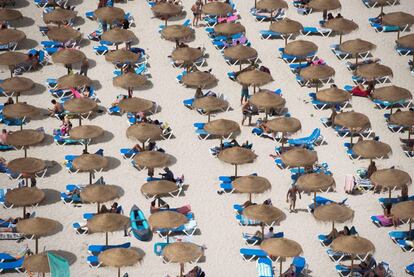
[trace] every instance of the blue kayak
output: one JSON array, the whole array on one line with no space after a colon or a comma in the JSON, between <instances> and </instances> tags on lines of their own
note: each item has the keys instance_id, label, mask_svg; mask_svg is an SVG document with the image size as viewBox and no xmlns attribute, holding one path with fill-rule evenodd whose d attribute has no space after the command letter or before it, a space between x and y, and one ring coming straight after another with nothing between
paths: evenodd
<instances>
[{"instance_id":1,"label":"blue kayak","mask_svg":"<svg viewBox=\"0 0 414 277\"><path fill-rule=\"evenodd\" d=\"M143 241L147 241L151 239L152 237L152 233L150 229L150 227L146 218L144 214L135 204L131 209L130 213L130 217L131 227L132 232L137 239Z\"/></svg>"}]
</instances>

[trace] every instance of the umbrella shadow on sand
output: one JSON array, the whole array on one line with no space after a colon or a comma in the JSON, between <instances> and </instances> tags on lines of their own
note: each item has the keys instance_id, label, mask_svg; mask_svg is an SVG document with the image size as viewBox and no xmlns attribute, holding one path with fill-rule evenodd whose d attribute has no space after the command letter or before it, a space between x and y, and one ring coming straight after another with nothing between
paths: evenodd
<instances>
[{"instance_id":1,"label":"umbrella shadow on sand","mask_svg":"<svg viewBox=\"0 0 414 277\"><path fill-rule=\"evenodd\" d=\"M112 170L120 166L121 165L121 161L118 159L114 157L109 156L105 156L105 157L108 161L107 171L108 170Z\"/></svg>"},{"instance_id":2,"label":"umbrella shadow on sand","mask_svg":"<svg viewBox=\"0 0 414 277\"><path fill-rule=\"evenodd\" d=\"M69 265L71 265L75 263L77 259L77 256L74 254L70 252L62 250L47 250L45 251L50 252L54 254L63 258L68 261Z\"/></svg>"},{"instance_id":3,"label":"umbrella shadow on sand","mask_svg":"<svg viewBox=\"0 0 414 277\"><path fill-rule=\"evenodd\" d=\"M169 17L168 20L168 22L173 22L182 20L186 18L187 16L187 12L185 11L181 11L183 12L179 15L173 17Z\"/></svg>"},{"instance_id":4,"label":"umbrella shadow on sand","mask_svg":"<svg viewBox=\"0 0 414 277\"><path fill-rule=\"evenodd\" d=\"M52 161L48 160L44 162L46 162L47 170L47 176L53 175L56 174L61 171L62 167L58 162L54 161Z\"/></svg>"},{"instance_id":5,"label":"umbrella shadow on sand","mask_svg":"<svg viewBox=\"0 0 414 277\"><path fill-rule=\"evenodd\" d=\"M22 42L21 41L18 45L18 49L22 49L27 50L37 47L38 45L37 41L29 38L24 39Z\"/></svg>"},{"instance_id":6,"label":"umbrella shadow on sand","mask_svg":"<svg viewBox=\"0 0 414 277\"><path fill-rule=\"evenodd\" d=\"M45 196L44 200L38 205L41 206L54 204L60 201L60 192L56 190L52 189L42 189L42 190L45 194Z\"/></svg>"},{"instance_id":7,"label":"umbrella shadow on sand","mask_svg":"<svg viewBox=\"0 0 414 277\"><path fill-rule=\"evenodd\" d=\"M31 26L35 24L35 22L32 18L24 16L18 20L17 21L13 23L13 27L16 28L27 27Z\"/></svg>"},{"instance_id":8,"label":"umbrella shadow on sand","mask_svg":"<svg viewBox=\"0 0 414 277\"><path fill-rule=\"evenodd\" d=\"M105 130L103 134L97 138L96 137L93 141L93 144L96 144L103 143L111 141L114 137L114 134L111 132Z\"/></svg>"},{"instance_id":9,"label":"umbrella shadow on sand","mask_svg":"<svg viewBox=\"0 0 414 277\"><path fill-rule=\"evenodd\" d=\"M86 23L85 19L80 16L77 16L74 21L74 25L72 26L77 27L82 25ZM72 1L71 1L72 6L74 4L72 3L77 1ZM87 41L90 43L90 40L84 40Z\"/></svg>"},{"instance_id":10,"label":"umbrella shadow on sand","mask_svg":"<svg viewBox=\"0 0 414 277\"><path fill-rule=\"evenodd\" d=\"M16 4L11 8L16 9L17 9L29 6L30 5L29 1L25 0L19 0L21 1L16 1Z\"/></svg>"}]
</instances>

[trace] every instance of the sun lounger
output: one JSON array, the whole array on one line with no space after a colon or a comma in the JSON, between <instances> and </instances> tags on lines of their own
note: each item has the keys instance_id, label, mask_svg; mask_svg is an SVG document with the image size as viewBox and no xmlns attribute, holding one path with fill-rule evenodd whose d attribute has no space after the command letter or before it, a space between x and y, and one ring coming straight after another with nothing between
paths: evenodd
<instances>
[{"instance_id":1,"label":"sun lounger","mask_svg":"<svg viewBox=\"0 0 414 277\"><path fill-rule=\"evenodd\" d=\"M7 253L0 253L0 263L6 262L10 262L18 260L19 259L17 259L14 257Z\"/></svg>"},{"instance_id":2,"label":"sun lounger","mask_svg":"<svg viewBox=\"0 0 414 277\"><path fill-rule=\"evenodd\" d=\"M395 48L397 52L400 56L409 56L413 55L414 50L411 48L406 48L398 46L395 47Z\"/></svg>"},{"instance_id":3,"label":"sun lounger","mask_svg":"<svg viewBox=\"0 0 414 277\"><path fill-rule=\"evenodd\" d=\"M304 27L302 31L301 29L301 34L305 36L320 35L324 37L328 37L332 32L332 31L333 30L329 29L314 27Z\"/></svg>"},{"instance_id":4,"label":"sun lounger","mask_svg":"<svg viewBox=\"0 0 414 277\"><path fill-rule=\"evenodd\" d=\"M154 251L155 255L160 256L162 256L163 250L169 243L159 242L154 244Z\"/></svg>"},{"instance_id":5,"label":"sun lounger","mask_svg":"<svg viewBox=\"0 0 414 277\"><path fill-rule=\"evenodd\" d=\"M306 258L299 256L296 257L295 256L292 262L292 263L295 267L296 268L295 272L295 276L298 277L304 275L306 275L308 266L306 259Z\"/></svg>"},{"instance_id":6,"label":"sun lounger","mask_svg":"<svg viewBox=\"0 0 414 277\"><path fill-rule=\"evenodd\" d=\"M0 265L0 273L12 271L16 271L19 273L24 273L25 271L25 269L23 267L24 257L14 261L8 262L1 262Z\"/></svg>"},{"instance_id":7,"label":"sun lounger","mask_svg":"<svg viewBox=\"0 0 414 277\"><path fill-rule=\"evenodd\" d=\"M128 159L128 160L133 158L137 153L138 153L140 152L135 149L129 148L121 148L120 151L120 153L124 159Z\"/></svg>"},{"instance_id":8,"label":"sun lounger","mask_svg":"<svg viewBox=\"0 0 414 277\"><path fill-rule=\"evenodd\" d=\"M92 255L87 257L87 261L88 265L92 268L99 268L101 266L101 262L99 260L98 256L97 256Z\"/></svg>"},{"instance_id":9,"label":"sun lounger","mask_svg":"<svg viewBox=\"0 0 414 277\"><path fill-rule=\"evenodd\" d=\"M398 243L398 240L407 239L408 237L408 231L389 231L388 234L392 240L396 243ZM413 237L414 231L414 230L411 230L411 233Z\"/></svg>"},{"instance_id":10,"label":"sun lounger","mask_svg":"<svg viewBox=\"0 0 414 277\"><path fill-rule=\"evenodd\" d=\"M288 140L288 144L291 146L308 146L319 145L323 144L324 140L324 138L321 133L321 130L318 128L314 129L314 130L311 135L307 137L294 139L290 139Z\"/></svg>"},{"instance_id":11,"label":"sun lounger","mask_svg":"<svg viewBox=\"0 0 414 277\"><path fill-rule=\"evenodd\" d=\"M323 234L319 234L321 235L318 235L318 239L321 244L322 244L322 246L326 247L330 245L332 242L332 240L328 238L328 236Z\"/></svg>"},{"instance_id":12,"label":"sun lounger","mask_svg":"<svg viewBox=\"0 0 414 277\"><path fill-rule=\"evenodd\" d=\"M243 239L247 245L253 246L261 243L262 241L261 237L258 237L253 234L244 233L242 234L243 238ZM282 238L284 237L284 233L282 232L278 232L273 235L272 238Z\"/></svg>"},{"instance_id":13,"label":"sun lounger","mask_svg":"<svg viewBox=\"0 0 414 277\"><path fill-rule=\"evenodd\" d=\"M397 243L400 248L405 252L412 252L414 251L413 242L412 240L400 239L402 240L397 240Z\"/></svg>"},{"instance_id":14,"label":"sun lounger","mask_svg":"<svg viewBox=\"0 0 414 277\"><path fill-rule=\"evenodd\" d=\"M88 252L91 254L95 256L96 256L100 255L98 254L106 250L116 248L128 248L132 245L130 244L132 243L128 242L126 243L125 243L117 245L89 245L88 248Z\"/></svg>"},{"instance_id":15,"label":"sun lounger","mask_svg":"<svg viewBox=\"0 0 414 277\"><path fill-rule=\"evenodd\" d=\"M314 199L314 202L309 205L308 204L307 210L308 208L308 212L312 213L316 207L323 205L329 204L332 203L337 203L340 205L345 205L347 198L343 199L341 202L337 202L324 197L320 196L317 195Z\"/></svg>"},{"instance_id":16,"label":"sun lounger","mask_svg":"<svg viewBox=\"0 0 414 277\"><path fill-rule=\"evenodd\" d=\"M382 215L378 215L374 216L371 216L371 219L372 223L378 227L388 227L393 226L392 220L389 219Z\"/></svg>"},{"instance_id":17,"label":"sun lounger","mask_svg":"<svg viewBox=\"0 0 414 277\"><path fill-rule=\"evenodd\" d=\"M405 267L405 270L407 274L414 275L414 263L411 264Z\"/></svg>"},{"instance_id":18,"label":"sun lounger","mask_svg":"<svg viewBox=\"0 0 414 277\"><path fill-rule=\"evenodd\" d=\"M240 254L245 261L251 261L255 259L268 257L267 256L267 254L263 250L254 248L241 248L240 250Z\"/></svg>"},{"instance_id":19,"label":"sun lounger","mask_svg":"<svg viewBox=\"0 0 414 277\"><path fill-rule=\"evenodd\" d=\"M266 257L261 257L257 260L256 267L258 272L258 276L261 277L272 277L274 276L274 272L273 268L272 261L270 258Z\"/></svg>"},{"instance_id":20,"label":"sun lounger","mask_svg":"<svg viewBox=\"0 0 414 277\"><path fill-rule=\"evenodd\" d=\"M298 60L303 60L309 58L314 58L316 54L316 52L311 53L306 56L303 57L290 55L284 53L284 48L279 48L279 51L281 55L281 57L286 63L291 64L297 61Z\"/></svg>"}]
</instances>

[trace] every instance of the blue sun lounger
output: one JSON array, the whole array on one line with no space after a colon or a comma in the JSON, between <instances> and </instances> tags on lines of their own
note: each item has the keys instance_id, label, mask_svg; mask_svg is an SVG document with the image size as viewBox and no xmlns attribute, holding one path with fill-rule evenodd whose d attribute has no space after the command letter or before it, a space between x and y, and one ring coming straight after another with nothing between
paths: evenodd
<instances>
[{"instance_id":1,"label":"blue sun lounger","mask_svg":"<svg viewBox=\"0 0 414 277\"><path fill-rule=\"evenodd\" d=\"M14 261L8 262L4 262L0 263L0 273L1 273L5 271L16 271L20 273L26 272L25 271L23 268L24 257Z\"/></svg>"},{"instance_id":2,"label":"blue sun lounger","mask_svg":"<svg viewBox=\"0 0 414 277\"><path fill-rule=\"evenodd\" d=\"M0 263L6 262L10 262L18 260L17 259L9 254L5 253L0 253Z\"/></svg>"},{"instance_id":3,"label":"blue sun lounger","mask_svg":"<svg viewBox=\"0 0 414 277\"><path fill-rule=\"evenodd\" d=\"M260 257L257 261L256 267L258 272L258 276L261 277L273 277L274 275L274 273L272 261L270 258L266 257Z\"/></svg>"},{"instance_id":4,"label":"blue sun lounger","mask_svg":"<svg viewBox=\"0 0 414 277\"><path fill-rule=\"evenodd\" d=\"M414 263L411 264L405 267L405 270L407 274L409 274L414 275Z\"/></svg>"},{"instance_id":5,"label":"blue sun lounger","mask_svg":"<svg viewBox=\"0 0 414 277\"><path fill-rule=\"evenodd\" d=\"M400 240L397 240L397 243L400 248L405 252L412 252L414 251L414 247L412 245L412 241L404 239Z\"/></svg>"},{"instance_id":6,"label":"blue sun lounger","mask_svg":"<svg viewBox=\"0 0 414 277\"><path fill-rule=\"evenodd\" d=\"M267 257L267 254L263 250L254 248L241 248L240 250L240 254L245 261L251 261L255 259Z\"/></svg>"},{"instance_id":7,"label":"blue sun lounger","mask_svg":"<svg viewBox=\"0 0 414 277\"><path fill-rule=\"evenodd\" d=\"M128 242L126 243L125 243L117 245L89 245L88 248L88 252L94 255L94 256L98 256L99 254L100 253L106 250L116 248L128 248L132 245L130 244L132 243Z\"/></svg>"},{"instance_id":8,"label":"blue sun lounger","mask_svg":"<svg viewBox=\"0 0 414 277\"><path fill-rule=\"evenodd\" d=\"M408 237L408 231L389 231L388 234L392 240L396 243L398 243L398 240L407 239ZM411 230L411 233L413 237L414 231L414 230Z\"/></svg>"},{"instance_id":9,"label":"blue sun lounger","mask_svg":"<svg viewBox=\"0 0 414 277\"><path fill-rule=\"evenodd\" d=\"M258 237L251 234L245 233L243 233L243 239L247 245L249 245L253 246L261 243L262 241L261 237ZM283 238L284 236L284 232L278 232L273 235L272 238Z\"/></svg>"},{"instance_id":10,"label":"blue sun lounger","mask_svg":"<svg viewBox=\"0 0 414 277\"><path fill-rule=\"evenodd\" d=\"M159 242L154 244L154 251L155 255L160 256L162 256L163 250L169 243L161 242Z\"/></svg>"}]
</instances>

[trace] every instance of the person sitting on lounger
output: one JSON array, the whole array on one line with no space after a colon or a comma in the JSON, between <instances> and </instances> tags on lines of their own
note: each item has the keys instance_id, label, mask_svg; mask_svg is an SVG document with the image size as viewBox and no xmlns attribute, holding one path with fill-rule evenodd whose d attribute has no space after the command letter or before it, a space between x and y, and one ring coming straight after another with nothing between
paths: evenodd
<instances>
[{"instance_id":1,"label":"person sitting on lounger","mask_svg":"<svg viewBox=\"0 0 414 277\"><path fill-rule=\"evenodd\" d=\"M338 232L338 236L349 236L351 234L350 229L346 226L344 226L343 230Z\"/></svg>"},{"instance_id":2,"label":"person sitting on lounger","mask_svg":"<svg viewBox=\"0 0 414 277\"><path fill-rule=\"evenodd\" d=\"M60 132L62 136L68 136L70 131L72 127L72 125L71 121L70 121L68 116L65 116L62 120L62 125L60 127Z\"/></svg>"},{"instance_id":3,"label":"person sitting on lounger","mask_svg":"<svg viewBox=\"0 0 414 277\"><path fill-rule=\"evenodd\" d=\"M256 203L252 202L248 200L249 201L244 202L241 206L243 207L243 209L253 205L256 205Z\"/></svg>"},{"instance_id":4,"label":"person sitting on lounger","mask_svg":"<svg viewBox=\"0 0 414 277\"><path fill-rule=\"evenodd\" d=\"M375 161L372 161L369 166L367 170L367 178L370 178L374 172L375 173L377 171L377 167L376 166Z\"/></svg>"},{"instance_id":5,"label":"person sitting on lounger","mask_svg":"<svg viewBox=\"0 0 414 277\"><path fill-rule=\"evenodd\" d=\"M194 99L198 99L204 97L204 95L201 88L199 86L196 90L194 97Z\"/></svg>"},{"instance_id":6,"label":"person sitting on lounger","mask_svg":"<svg viewBox=\"0 0 414 277\"><path fill-rule=\"evenodd\" d=\"M385 269L383 264L381 263L380 263L377 265L372 269L371 269L364 273L363 277L386 277L387 275L387 273Z\"/></svg>"},{"instance_id":7,"label":"person sitting on lounger","mask_svg":"<svg viewBox=\"0 0 414 277\"><path fill-rule=\"evenodd\" d=\"M67 193L67 195L73 198L75 197L80 198L80 190L79 188L75 188L75 189Z\"/></svg>"},{"instance_id":8,"label":"person sitting on lounger","mask_svg":"<svg viewBox=\"0 0 414 277\"><path fill-rule=\"evenodd\" d=\"M408 187L409 186L405 185L403 187L402 185L401 192L401 197L400 195L401 201L407 201L408 199Z\"/></svg>"},{"instance_id":9,"label":"person sitting on lounger","mask_svg":"<svg viewBox=\"0 0 414 277\"><path fill-rule=\"evenodd\" d=\"M151 214L155 213L163 209L169 209L170 207L165 201L160 198L158 198L158 208L156 205L157 199L156 199L151 202L150 211Z\"/></svg>"},{"instance_id":10,"label":"person sitting on lounger","mask_svg":"<svg viewBox=\"0 0 414 277\"><path fill-rule=\"evenodd\" d=\"M273 227L270 227L268 231L268 232L265 233L263 237L265 238L263 239L268 239L273 237L274 235L274 231ZM256 237L261 238L262 236L262 232L260 231L256 231L254 235L254 237Z\"/></svg>"},{"instance_id":11,"label":"person sitting on lounger","mask_svg":"<svg viewBox=\"0 0 414 277\"><path fill-rule=\"evenodd\" d=\"M205 274L199 266L195 266L194 268L190 270L187 274L184 275L184 277L205 277Z\"/></svg>"},{"instance_id":12,"label":"person sitting on lounger","mask_svg":"<svg viewBox=\"0 0 414 277\"><path fill-rule=\"evenodd\" d=\"M102 205L98 213L100 214L104 213L108 213L111 211L105 206L107 205Z\"/></svg>"},{"instance_id":13,"label":"person sitting on lounger","mask_svg":"<svg viewBox=\"0 0 414 277\"><path fill-rule=\"evenodd\" d=\"M332 228L334 229L332 230L331 231L327 236L327 240L332 241L340 236L339 233L336 228Z\"/></svg>"},{"instance_id":14,"label":"person sitting on lounger","mask_svg":"<svg viewBox=\"0 0 414 277\"><path fill-rule=\"evenodd\" d=\"M296 275L296 268L294 264L291 264L287 270L280 276L283 277L295 277Z\"/></svg>"},{"instance_id":15,"label":"person sitting on lounger","mask_svg":"<svg viewBox=\"0 0 414 277\"><path fill-rule=\"evenodd\" d=\"M175 182L175 180L173 172L167 167L164 168L164 173L159 173L159 176L160 174L163 180L167 180L173 182Z\"/></svg>"},{"instance_id":16,"label":"person sitting on lounger","mask_svg":"<svg viewBox=\"0 0 414 277\"><path fill-rule=\"evenodd\" d=\"M375 260L372 256L368 256L366 260L358 264L355 264L352 266L345 265L340 263L340 265L349 269L349 270L353 269L355 271L362 272L364 273L370 269L374 267L376 267L377 264Z\"/></svg>"},{"instance_id":17,"label":"person sitting on lounger","mask_svg":"<svg viewBox=\"0 0 414 277\"><path fill-rule=\"evenodd\" d=\"M110 210L108 211L111 213L121 213L121 208L120 210L119 206L117 202L114 202L111 206Z\"/></svg>"},{"instance_id":18,"label":"person sitting on lounger","mask_svg":"<svg viewBox=\"0 0 414 277\"><path fill-rule=\"evenodd\" d=\"M7 139L10 132L9 133L6 129L2 129L2 131L0 135L0 145L7 145Z\"/></svg>"},{"instance_id":19,"label":"person sitting on lounger","mask_svg":"<svg viewBox=\"0 0 414 277\"><path fill-rule=\"evenodd\" d=\"M58 115L62 113L64 110L63 105L59 103L54 99L53 100L52 98L51 103L53 106L51 109L47 109L49 110L49 115L52 116Z\"/></svg>"},{"instance_id":20,"label":"person sitting on lounger","mask_svg":"<svg viewBox=\"0 0 414 277\"><path fill-rule=\"evenodd\" d=\"M7 101L4 103L4 107L5 106L9 105L14 104L14 101L12 97L8 97Z\"/></svg>"},{"instance_id":21,"label":"person sitting on lounger","mask_svg":"<svg viewBox=\"0 0 414 277\"><path fill-rule=\"evenodd\" d=\"M327 123L331 126L333 125L335 118L337 115L336 108L337 107L333 106L331 107L331 111L332 111Z\"/></svg>"}]
</instances>

